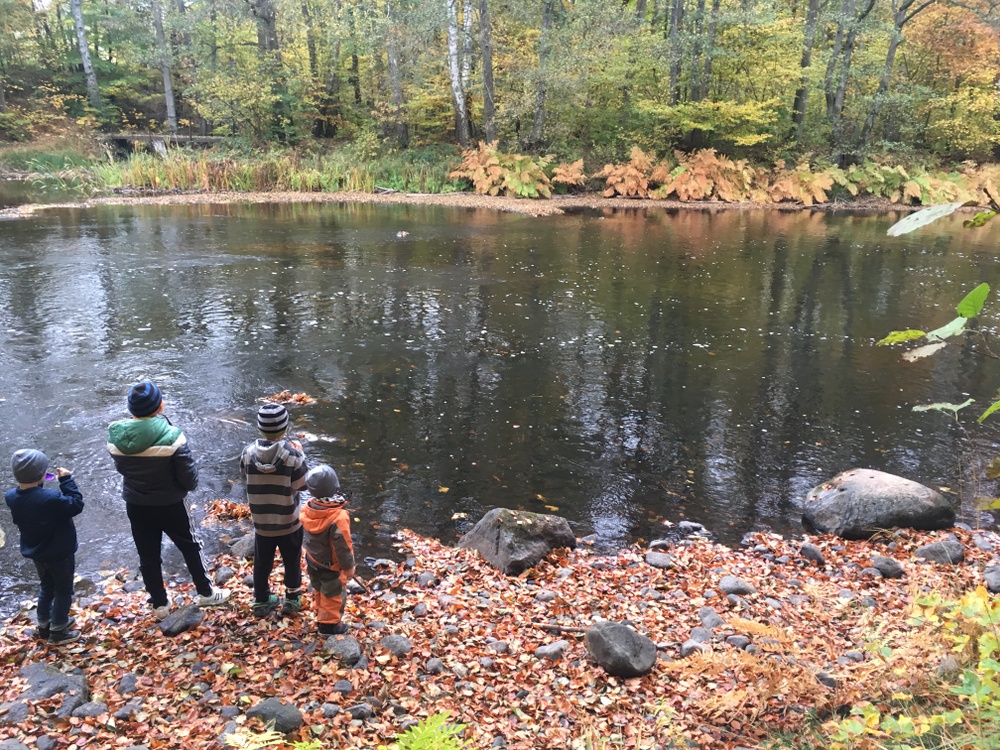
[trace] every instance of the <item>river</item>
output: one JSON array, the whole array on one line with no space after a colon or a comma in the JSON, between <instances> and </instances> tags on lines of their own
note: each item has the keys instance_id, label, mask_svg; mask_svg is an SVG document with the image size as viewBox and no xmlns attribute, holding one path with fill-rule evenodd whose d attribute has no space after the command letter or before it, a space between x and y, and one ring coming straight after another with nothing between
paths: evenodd
<instances>
[{"instance_id":1,"label":"river","mask_svg":"<svg viewBox=\"0 0 1000 750\"><path fill-rule=\"evenodd\" d=\"M722 541L735 544L751 528L798 534L802 498L812 486L852 466L875 467L957 492L964 480L963 520L992 525L992 515L972 512L970 474L959 467L973 444L987 450L997 431L970 425L969 438L943 413L913 413L913 404L975 398L984 409L1000 381L997 363L972 347L953 346L915 364L873 342L892 329L944 326L961 297L980 281L997 282L996 229L963 230L959 220L945 220L916 234L890 239L884 233L897 217L777 210L585 211L541 219L482 210L411 206L265 204L108 207L52 210L0 224L1 455L35 446L75 473L88 505L78 524L80 574L136 566L117 477L105 446L107 423L124 417L128 385L146 377L162 386L171 420L186 431L200 466L202 486L191 496L199 514L212 498L242 498L237 455L255 435L252 423L259 399L286 389L318 399L313 405L291 407L294 431L303 433L310 462L330 462L352 494L359 555L385 555L400 526L453 541L466 522L496 505L565 515L580 536L594 533L611 545L663 536L681 518L702 522ZM20 557L6 506L0 516L9 543L0 552L1 610L7 610L34 590L34 568ZM981 324L997 323L995 293Z\"/></svg>"}]
</instances>

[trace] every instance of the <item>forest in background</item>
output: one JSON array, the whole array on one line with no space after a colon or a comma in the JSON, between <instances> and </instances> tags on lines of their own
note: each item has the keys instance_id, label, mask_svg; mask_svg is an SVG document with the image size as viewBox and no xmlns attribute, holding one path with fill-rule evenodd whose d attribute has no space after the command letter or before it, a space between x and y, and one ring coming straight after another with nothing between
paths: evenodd
<instances>
[{"instance_id":1,"label":"forest in background","mask_svg":"<svg viewBox=\"0 0 1000 750\"><path fill-rule=\"evenodd\" d=\"M885 155L898 162L929 157L938 163L991 160L1000 139L1000 100L998 96L1000 7L981 0L626 0L166 0L0 0L0 140L25 141L73 126L90 129L230 135L251 143L306 147L350 141L363 153L499 141L501 149L588 161L589 166L626 159L634 146L657 155L708 148L759 163L814 154L840 168Z\"/></svg>"}]
</instances>

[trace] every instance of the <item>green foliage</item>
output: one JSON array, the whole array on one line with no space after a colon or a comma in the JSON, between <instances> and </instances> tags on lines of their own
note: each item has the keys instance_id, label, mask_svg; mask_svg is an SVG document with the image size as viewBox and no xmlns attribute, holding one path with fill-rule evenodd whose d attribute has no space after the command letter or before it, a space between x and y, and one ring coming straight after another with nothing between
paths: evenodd
<instances>
[{"instance_id":1,"label":"green foliage","mask_svg":"<svg viewBox=\"0 0 1000 750\"><path fill-rule=\"evenodd\" d=\"M395 742L387 748L383 745L380 750L464 750L471 747L471 741L460 738L466 725L458 724L449 724L450 712L445 711L426 718L403 733L397 735Z\"/></svg>"},{"instance_id":2,"label":"green foliage","mask_svg":"<svg viewBox=\"0 0 1000 750\"><path fill-rule=\"evenodd\" d=\"M940 402L929 404L912 406L914 412L932 411L951 412L954 416L960 410L965 408L974 403L974 399L970 398L961 404L956 404L945 402Z\"/></svg>"},{"instance_id":3,"label":"green foliage","mask_svg":"<svg viewBox=\"0 0 1000 750\"><path fill-rule=\"evenodd\" d=\"M638 104L639 112L648 116L668 140L677 141L686 133L697 131L707 135L709 140L721 147L753 147L772 140L781 104L780 99L775 98L760 102L755 101L743 102L729 100L688 102L674 105L669 105L646 101Z\"/></svg>"},{"instance_id":4,"label":"green foliage","mask_svg":"<svg viewBox=\"0 0 1000 750\"><path fill-rule=\"evenodd\" d=\"M876 345L881 346L892 345L922 338L927 335L924 331L913 329L891 332L884 338L876 342Z\"/></svg>"},{"instance_id":5,"label":"green foliage","mask_svg":"<svg viewBox=\"0 0 1000 750\"><path fill-rule=\"evenodd\" d=\"M978 316L981 312L990 290L989 284L982 283L974 289L957 305L956 310L961 317L968 318L973 318Z\"/></svg>"},{"instance_id":6,"label":"green foliage","mask_svg":"<svg viewBox=\"0 0 1000 750\"><path fill-rule=\"evenodd\" d=\"M901 708L865 702L851 709L851 718L829 721L823 725L832 750L874 749L899 750L922 747L971 747L983 749L1000 747L1000 640L1000 598L990 596L983 586L954 601L944 601L937 595L926 596L917 600L911 626L925 631L946 650L956 655L964 666L960 684L949 685L947 693L928 703L917 703L908 693L892 696ZM885 658L894 656L890 649Z\"/></svg>"}]
</instances>

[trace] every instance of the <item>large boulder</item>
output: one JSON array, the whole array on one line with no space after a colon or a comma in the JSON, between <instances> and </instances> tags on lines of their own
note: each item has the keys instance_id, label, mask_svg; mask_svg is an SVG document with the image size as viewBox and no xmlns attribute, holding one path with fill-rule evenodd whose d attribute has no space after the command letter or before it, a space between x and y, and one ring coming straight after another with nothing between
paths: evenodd
<instances>
[{"instance_id":1,"label":"large boulder","mask_svg":"<svg viewBox=\"0 0 1000 750\"><path fill-rule=\"evenodd\" d=\"M558 516L498 508L490 511L466 534L459 541L458 546L476 550L488 561L507 575L517 575L541 561L551 550L561 547L576 548L576 538L566 519Z\"/></svg>"},{"instance_id":2,"label":"large boulder","mask_svg":"<svg viewBox=\"0 0 1000 750\"><path fill-rule=\"evenodd\" d=\"M657 652L655 643L624 624L602 621L589 628L585 634L585 643L587 650L596 663L611 675L626 678L638 677L651 671L656 662Z\"/></svg>"},{"instance_id":3,"label":"large boulder","mask_svg":"<svg viewBox=\"0 0 1000 750\"><path fill-rule=\"evenodd\" d=\"M802 519L803 525L808 529L823 533L830 533L846 539L866 539L885 529L906 528L929 530L948 528L955 523L955 510L950 501L934 490L913 481L880 471L854 468L812 489L806 498Z\"/></svg>"}]
</instances>

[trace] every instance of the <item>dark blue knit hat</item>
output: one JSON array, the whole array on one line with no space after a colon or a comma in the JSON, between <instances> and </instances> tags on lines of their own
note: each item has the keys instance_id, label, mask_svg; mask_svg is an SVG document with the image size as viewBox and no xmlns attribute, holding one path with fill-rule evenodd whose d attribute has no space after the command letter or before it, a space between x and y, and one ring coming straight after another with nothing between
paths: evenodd
<instances>
[{"instance_id":1,"label":"dark blue knit hat","mask_svg":"<svg viewBox=\"0 0 1000 750\"><path fill-rule=\"evenodd\" d=\"M144 417L152 415L158 410L162 402L162 393L156 385L148 381L143 381L131 387L128 396L128 410L136 417Z\"/></svg>"}]
</instances>

